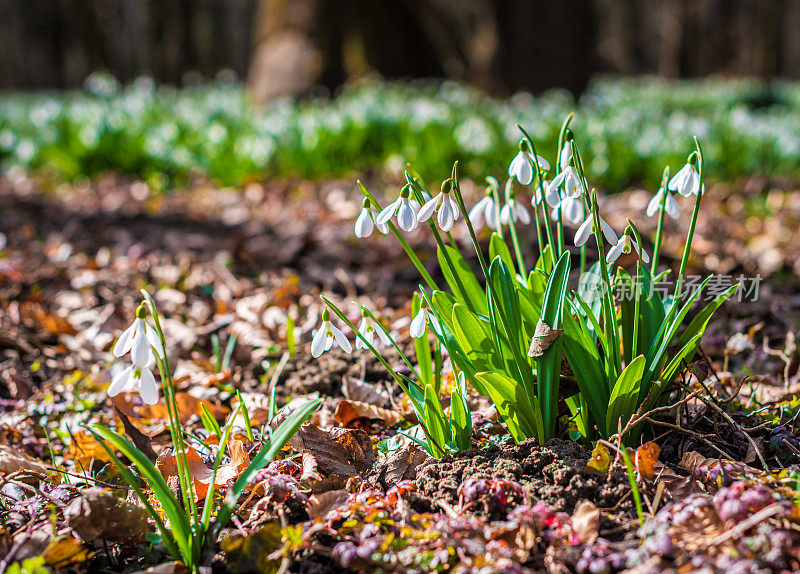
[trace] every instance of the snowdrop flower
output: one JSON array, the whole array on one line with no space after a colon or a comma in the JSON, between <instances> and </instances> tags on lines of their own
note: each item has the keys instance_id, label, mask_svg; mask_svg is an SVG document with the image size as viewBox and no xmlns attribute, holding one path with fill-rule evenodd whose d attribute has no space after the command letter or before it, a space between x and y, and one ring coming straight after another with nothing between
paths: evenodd
<instances>
[{"instance_id":1,"label":"snowdrop flower","mask_svg":"<svg viewBox=\"0 0 800 574\"><path fill-rule=\"evenodd\" d=\"M566 140L563 146L560 157L559 166L561 171L564 171L569 165L572 153L571 144L571 140Z\"/></svg>"},{"instance_id":2,"label":"snowdrop flower","mask_svg":"<svg viewBox=\"0 0 800 574\"><path fill-rule=\"evenodd\" d=\"M700 178L699 174L696 168L697 156L693 153L688 159L686 165L668 182L668 189L676 191L685 197L692 194L697 195L699 190Z\"/></svg>"},{"instance_id":3,"label":"snowdrop flower","mask_svg":"<svg viewBox=\"0 0 800 574\"><path fill-rule=\"evenodd\" d=\"M375 225L375 221L377 214L371 206L369 199L364 198L362 205L362 209L355 223L355 235L360 238L365 238L370 236L373 232ZM387 234L389 231L388 225L384 224L377 224L378 230L383 234Z\"/></svg>"},{"instance_id":4,"label":"snowdrop flower","mask_svg":"<svg viewBox=\"0 0 800 574\"><path fill-rule=\"evenodd\" d=\"M409 329L409 334L414 338L419 338L425 334L426 326L428 320L437 332L440 330L438 322L436 318L428 309L426 300L423 298L421 301L420 308L418 312L411 322Z\"/></svg>"},{"instance_id":5,"label":"snowdrop flower","mask_svg":"<svg viewBox=\"0 0 800 574\"><path fill-rule=\"evenodd\" d=\"M558 206L554 207L551 212L551 219L554 221L558 221L559 205L562 213L562 218L565 223L572 225L578 225L584 220L585 214L585 209L583 203L580 198L564 197Z\"/></svg>"},{"instance_id":6,"label":"snowdrop flower","mask_svg":"<svg viewBox=\"0 0 800 574\"><path fill-rule=\"evenodd\" d=\"M165 351L157 332L146 322L147 308L143 302L137 309L134 321L120 336L112 350L112 354L118 358L130 352L132 362L135 367L146 367L153 359L153 353L161 360L165 355Z\"/></svg>"},{"instance_id":7,"label":"snowdrop flower","mask_svg":"<svg viewBox=\"0 0 800 574\"><path fill-rule=\"evenodd\" d=\"M581 184L581 180L575 167L570 164L552 179L551 186L555 189L564 186L566 197L578 197L581 193L582 189ZM584 184L588 185L584 177Z\"/></svg>"},{"instance_id":8,"label":"snowdrop flower","mask_svg":"<svg viewBox=\"0 0 800 574\"><path fill-rule=\"evenodd\" d=\"M153 373L145 366L136 366L135 364L129 366L114 376L107 392L110 397L114 397L124 391L130 391L134 389L138 391L144 403L151 405L155 404L158 400L158 391Z\"/></svg>"},{"instance_id":9,"label":"snowdrop flower","mask_svg":"<svg viewBox=\"0 0 800 574\"><path fill-rule=\"evenodd\" d=\"M380 212L375 222L378 225L385 225L396 214L398 226L405 231L413 231L418 225L418 220L416 212L409 198L409 186L404 186L401 191L399 197Z\"/></svg>"},{"instance_id":10,"label":"snowdrop flower","mask_svg":"<svg viewBox=\"0 0 800 574\"><path fill-rule=\"evenodd\" d=\"M505 225L510 225L512 221L519 222L526 225L530 223L531 219L528 211L522 204L515 199L515 194L513 190L513 180L509 179L506 184L506 202L500 212L500 221Z\"/></svg>"},{"instance_id":11,"label":"snowdrop flower","mask_svg":"<svg viewBox=\"0 0 800 574\"><path fill-rule=\"evenodd\" d=\"M532 163L534 160L533 156L526 141L522 140L519 145L519 151L510 164L508 171L509 177L516 178L519 183L523 185L529 185L533 177L533 170ZM536 161L541 169L549 170L550 166L546 159L537 155Z\"/></svg>"},{"instance_id":12,"label":"snowdrop flower","mask_svg":"<svg viewBox=\"0 0 800 574\"><path fill-rule=\"evenodd\" d=\"M478 232L486 225L492 229L496 229L498 222L498 211L496 203L492 194L491 188L487 188L485 196L470 209L468 216L475 231Z\"/></svg>"},{"instance_id":13,"label":"snowdrop flower","mask_svg":"<svg viewBox=\"0 0 800 574\"><path fill-rule=\"evenodd\" d=\"M561 197L558 190L559 186L558 182L552 181L544 182L545 191L545 195L544 199L550 207L557 207L561 201ZM537 199L537 203L541 203L539 199Z\"/></svg>"},{"instance_id":14,"label":"snowdrop flower","mask_svg":"<svg viewBox=\"0 0 800 574\"><path fill-rule=\"evenodd\" d=\"M590 213L589 215L577 230L574 240L574 244L577 246L581 246L585 244L594 231L593 227L594 215ZM600 216L600 228L607 241L613 245L617 244L619 240L612 227Z\"/></svg>"},{"instance_id":15,"label":"snowdrop flower","mask_svg":"<svg viewBox=\"0 0 800 574\"><path fill-rule=\"evenodd\" d=\"M443 182L440 193L428 201L419 209L418 216L419 223L428 220L433 215L434 211L438 211L437 221L441 230L446 232L451 230L460 213L457 202L451 197L452 180L448 179Z\"/></svg>"},{"instance_id":16,"label":"snowdrop flower","mask_svg":"<svg viewBox=\"0 0 800 574\"><path fill-rule=\"evenodd\" d=\"M386 346L392 345L392 341L382 328L364 311L362 311L362 320L358 328L358 332L369 342L369 344L374 346L374 338L377 333L379 342ZM355 347L358 349L367 349L368 347L361 337L356 337Z\"/></svg>"},{"instance_id":17,"label":"snowdrop flower","mask_svg":"<svg viewBox=\"0 0 800 574\"><path fill-rule=\"evenodd\" d=\"M608 264L614 263L621 255L630 253L632 248L641 258L644 263L649 263L650 259L645 250L640 248L634 239L632 239L626 232L609 251L606 258Z\"/></svg>"},{"instance_id":18,"label":"snowdrop flower","mask_svg":"<svg viewBox=\"0 0 800 574\"><path fill-rule=\"evenodd\" d=\"M322 322L319 328L314 335L311 346L312 357L317 358L333 347L334 342L343 350L347 353L352 352L352 347L349 341L342 331L332 324L330 317L330 312L326 307L322 313Z\"/></svg>"},{"instance_id":19,"label":"snowdrop flower","mask_svg":"<svg viewBox=\"0 0 800 574\"><path fill-rule=\"evenodd\" d=\"M665 211L674 219L678 219L680 212L678 203L670 191L662 187L661 187L649 202L646 210L646 214L648 217L652 217L657 214L660 210L664 194L666 194L665 207Z\"/></svg>"}]
</instances>

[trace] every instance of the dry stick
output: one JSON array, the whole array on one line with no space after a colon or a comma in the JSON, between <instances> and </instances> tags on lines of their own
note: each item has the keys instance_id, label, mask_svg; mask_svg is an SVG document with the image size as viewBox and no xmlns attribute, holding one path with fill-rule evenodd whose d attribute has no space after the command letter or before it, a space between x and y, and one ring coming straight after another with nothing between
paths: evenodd
<instances>
[{"instance_id":1,"label":"dry stick","mask_svg":"<svg viewBox=\"0 0 800 574\"><path fill-rule=\"evenodd\" d=\"M661 426L696 437L721 454L728 460L733 460L733 457L721 449L708 439L707 436L715 436L713 435L704 435L696 431L690 430L674 424L656 420L646 417L644 420L656 426Z\"/></svg>"},{"instance_id":2,"label":"dry stick","mask_svg":"<svg viewBox=\"0 0 800 574\"><path fill-rule=\"evenodd\" d=\"M770 469L760 449L755 441L743 426L735 422L729 414L727 413L712 400L708 400L698 394L698 399L715 410L735 428L743 434L755 451L765 470Z\"/></svg>"},{"instance_id":3,"label":"dry stick","mask_svg":"<svg viewBox=\"0 0 800 574\"><path fill-rule=\"evenodd\" d=\"M671 410L677 408L686 403L702 391L697 390L677 402L673 404L655 408L643 414L642 410L647 402L647 399L645 399L636 414L629 421L624 428L611 438L618 437L619 441L636 426L648 418L657 413Z\"/></svg>"},{"instance_id":4,"label":"dry stick","mask_svg":"<svg viewBox=\"0 0 800 574\"><path fill-rule=\"evenodd\" d=\"M751 516L751 517L725 532L705 543L705 547L713 547L745 532L752 527L761 522L780 512L784 507L778 503L774 503Z\"/></svg>"}]
</instances>

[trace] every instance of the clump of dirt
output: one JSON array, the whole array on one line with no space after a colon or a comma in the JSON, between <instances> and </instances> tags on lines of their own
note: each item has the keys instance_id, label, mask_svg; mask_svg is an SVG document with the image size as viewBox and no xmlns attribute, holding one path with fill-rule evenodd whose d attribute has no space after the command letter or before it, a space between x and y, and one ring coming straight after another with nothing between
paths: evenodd
<instances>
[{"instance_id":1,"label":"clump of dirt","mask_svg":"<svg viewBox=\"0 0 800 574\"><path fill-rule=\"evenodd\" d=\"M370 351L356 350L350 355L338 349L333 349L315 360L307 351L299 351L293 360L287 364L282 377L285 395L291 397L316 392L326 396L338 397L342 396L342 376L348 376L376 385L388 384L392 389L395 385L391 376Z\"/></svg>"},{"instance_id":2,"label":"clump of dirt","mask_svg":"<svg viewBox=\"0 0 800 574\"><path fill-rule=\"evenodd\" d=\"M460 454L427 461L417 469L416 486L421 499L434 508L438 499L455 506L459 501L457 490L460 484L469 479L507 479L521 484L529 495L532 503L543 502L554 510L572 513L580 500L590 500L601 510L600 535L608 539L621 538L625 533L635 530L638 525L627 476L623 470L613 470L607 475L590 473L585 469L591 454L574 442L554 438L541 447L534 438L515 445L494 445L484 449L474 449ZM465 510L490 520L505 519L505 514L513 508L499 509L486 504L469 506Z\"/></svg>"}]
</instances>

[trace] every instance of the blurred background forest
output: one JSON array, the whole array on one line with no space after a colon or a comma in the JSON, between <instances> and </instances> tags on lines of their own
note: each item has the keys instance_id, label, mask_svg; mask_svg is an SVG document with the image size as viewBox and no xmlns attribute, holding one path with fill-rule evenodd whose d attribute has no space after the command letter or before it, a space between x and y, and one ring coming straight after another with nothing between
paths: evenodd
<instances>
[{"instance_id":1,"label":"blurred background forest","mask_svg":"<svg viewBox=\"0 0 800 574\"><path fill-rule=\"evenodd\" d=\"M222 70L249 84L260 101L282 95L303 95L316 85L332 89L350 80L373 74L388 78L446 77L461 80L501 96L523 89L536 93L556 86L579 93L596 74L627 75L649 74L676 78L723 75L800 78L800 0L563 0L556 2L525 0L394 0L386 3L367 0L15 0L0 0L0 89L38 89L79 87L90 73L104 69L124 83L144 73L163 83L179 85L213 78Z\"/></svg>"}]
</instances>

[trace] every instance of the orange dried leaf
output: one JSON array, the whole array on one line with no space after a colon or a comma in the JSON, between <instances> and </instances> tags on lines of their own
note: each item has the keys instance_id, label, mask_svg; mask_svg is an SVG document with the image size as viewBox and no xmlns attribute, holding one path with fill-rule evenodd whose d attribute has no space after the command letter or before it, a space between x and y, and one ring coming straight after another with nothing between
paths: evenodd
<instances>
[{"instance_id":1,"label":"orange dried leaf","mask_svg":"<svg viewBox=\"0 0 800 574\"><path fill-rule=\"evenodd\" d=\"M661 448L654 442L651 441L641 446L636 450L635 457L635 465L637 470L641 476L647 479L652 479L655 473L655 467Z\"/></svg>"},{"instance_id":2,"label":"orange dried leaf","mask_svg":"<svg viewBox=\"0 0 800 574\"><path fill-rule=\"evenodd\" d=\"M587 464L587 471L603 474L607 474L610 466L611 458L607 448L599 442L593 449L591 458Z\"/></svg>"}]
</instances>

